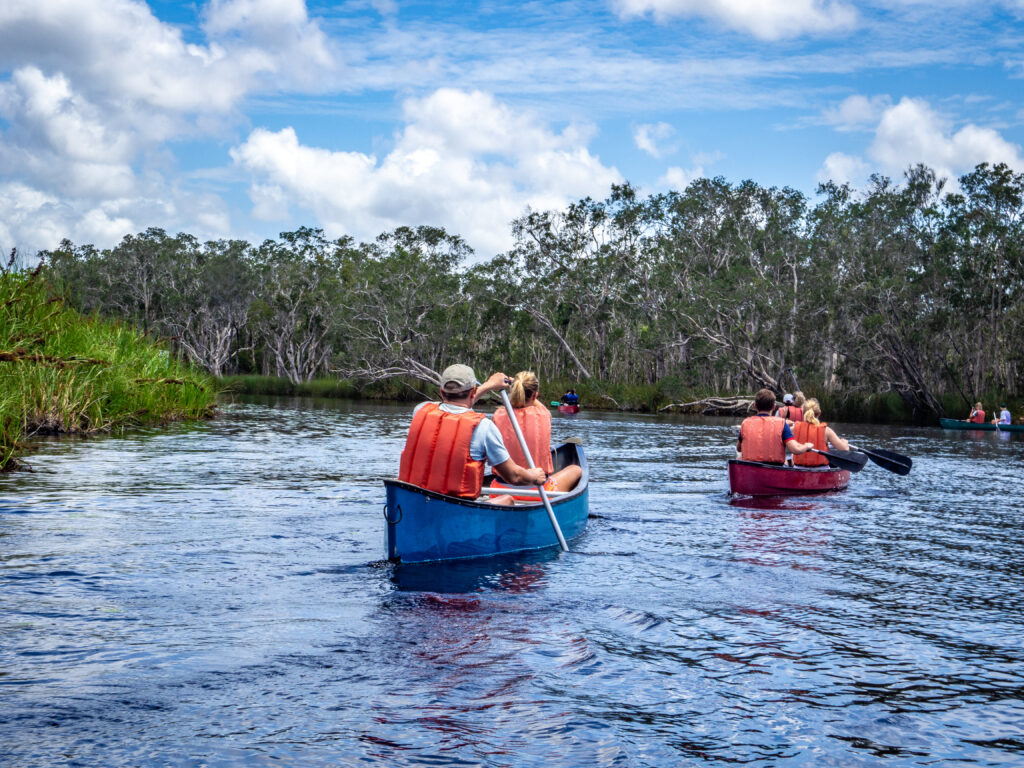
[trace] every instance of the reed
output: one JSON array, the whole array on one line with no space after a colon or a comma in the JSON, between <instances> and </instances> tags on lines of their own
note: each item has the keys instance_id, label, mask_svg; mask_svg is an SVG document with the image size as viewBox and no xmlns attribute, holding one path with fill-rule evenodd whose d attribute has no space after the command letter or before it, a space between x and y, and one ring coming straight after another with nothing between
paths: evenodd
<instances>
[{"instance_id":1,"label":"reed","mask_svg":"<svg viewBox=\"0 0 1024 768\"><path fill-rule=\"evenodd\" d=\"M66 307L37 273L0 271L0 470L9 469L24 450L24 439L39 434L88 434L117 431L134 426L211 416L217 395L213 379L174 358L163 344L142 336L134 327L97 317L86 317Z\"/></svg>"}]
</instances>

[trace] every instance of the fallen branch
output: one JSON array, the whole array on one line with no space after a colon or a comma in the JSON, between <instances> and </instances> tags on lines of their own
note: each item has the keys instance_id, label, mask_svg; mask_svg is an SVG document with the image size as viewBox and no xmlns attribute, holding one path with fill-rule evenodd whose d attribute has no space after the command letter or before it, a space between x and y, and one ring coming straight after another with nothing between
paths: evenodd
<instances>
[{"instance_id":1,"label":"fallen branch","mask_svg":"<svg viewBox=\"0 0 1024 768\"><path fill-rule=\"evenodd\" d=\"M714 397L706 398L685 403L672 403L664 406L658 410L663 411L673 409L678 409L690 412L699 412L705 415L740 415L756 411L753 396L737 396L726 398Z\"/></svg>"}]
</instances>

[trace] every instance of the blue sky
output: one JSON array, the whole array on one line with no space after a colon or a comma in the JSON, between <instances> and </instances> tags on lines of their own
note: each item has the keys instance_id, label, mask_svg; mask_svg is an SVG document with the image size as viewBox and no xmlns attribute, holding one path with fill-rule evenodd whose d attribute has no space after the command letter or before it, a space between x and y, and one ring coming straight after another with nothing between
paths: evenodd
<instances>
[{"instance_id":1,"label":"blue sky","mask_svg":"<svg viewBox=\"0 0 1024 768\"><path fill-rule=\"evenodd\" d=\"M236 237L257 241L306 224L365 240L398 225L436 224L462 235L483 259L510 247L509 221L527 209L557 208L586 195L602 198L614 182L629 181L647 193L682 187L701 174L797 188L813 198L817 184L828 178L861 186L874 171L899 178L908 165L923 161L953 179L982 161L1005 162L1024 172L1024 0L915 2L911 0L591 0L587 2L408 2L404 0L215 0L197 3L126 0L6 0L0 8L0 247L35 252L64 238L105 247L152 225L209 238Z\"/></svg>"}]
</instances>

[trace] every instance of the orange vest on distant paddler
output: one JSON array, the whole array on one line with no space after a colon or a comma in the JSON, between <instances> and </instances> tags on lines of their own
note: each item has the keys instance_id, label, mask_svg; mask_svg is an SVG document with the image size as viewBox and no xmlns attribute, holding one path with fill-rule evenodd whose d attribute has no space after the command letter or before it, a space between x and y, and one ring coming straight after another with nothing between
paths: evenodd
<instances>
[{"instance_id":1,"label":"orange vest on distant paddler","mask_svg":"<svg viewBox=\"0 0 1024 768\"><path fill-rule=\"evenodd\" d=\"M751 461L776 464L785 464L786 453L782 438L785 420L778 417L756 415L749 417L742 422L740 430L741 442L741 458L746 461Z\"/></svg>"},{"instance_id":2,"label":"orange vest on distant paddler","mask_svg":"<svg viewBox=\"0 0 1024 768\"><path fill-rule=\"evenodd\" d=\"M480 495L484 474L484 461L470 458L470 444L475 427L485 418L484 414L470 411L455 414L440 410L439 403L427 403L414 414L401 458L399 480L439 493L464 498L475 498Z\"/></svg>"},{"instance_id":3,"label":"orange vest on distant paddler","mask_svg":"<svg viewBox=\"0 0 1024 768\"><path fill-rule=\"evenodd\" d=\"M826 423L821 423L814 425L804 421L794 423L793 430L795 438L798 442L805 443L812 442L815 449L826 451L828 449L826 437ZM793 456L794 465L814 467L828 465L828 459L819 454L809 451Z\"/></svg>"},{"instance_id":4,"label":"orange vest on distant paddler","mask_svg":"<svg viewBox=\"0 0 1024 768\"><path fill-rule=\"evenodd\" d=\"M550 475L553 471L553 465L550 446L551 434L551 415L547 407L536 402L532 405L513 409L530 453L535 465ZM505 446L514 462L524 467L528 465L506 410L500 409L494 413L493 421L500 430Z\"/></svg>"},{"instance_id":5,"label":"orange vest on distant paddler","mask_svg":"<svg viewBox=\"0 0 1024 768\"><path fill-rule=\"evenodd\" d=\"M778 409L777 416L787 419L796 423L803 421L803 414L800 408L792 405L784 405ZM785 415L783 415L783 409L785 409Z\"/></svg>"}]
</instances>

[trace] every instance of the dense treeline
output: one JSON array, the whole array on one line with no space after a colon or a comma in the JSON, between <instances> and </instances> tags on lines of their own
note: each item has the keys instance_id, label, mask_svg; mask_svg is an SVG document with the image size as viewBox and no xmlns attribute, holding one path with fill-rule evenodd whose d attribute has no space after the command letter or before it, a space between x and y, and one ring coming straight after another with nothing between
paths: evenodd
<instances>
[{"instance_id":1,"label":"dense treeline","mask_svg":"<svg viewBox=\"0 0 1024 768\"><path fill-rule=\"evenodd\" d=\"M47 267L78 309L132 320L147 332L172 339L178 350L216 375L250 371L301 382L327 374L369 381L396 375L427 377L453 360L467 360L482 370L531 366L545 379L587 382L592 386L659 385L666 395L789 389L797 376L804 389L826 394L897 393L920 419L942 413L944 396L960 401L1019 392L1024 339L1023 178L1004 165L982 165L961 178L954 193L925 166L912 167L901 184L877 176L863 193L836 184L824 184L814 205L796 190L700 178L684 191L642 197L631 185L616 186L604 202L585 199L559 211L530 212L513 222L514 248L483 263L467 266L472 252L459 237L432 227L400 228L369 243L327 239L321 230L303 228L255 246L241 241L198 242L193 236L150 229L105 251L68 242L45 256Z\"/></svg>"}]
</instances>

